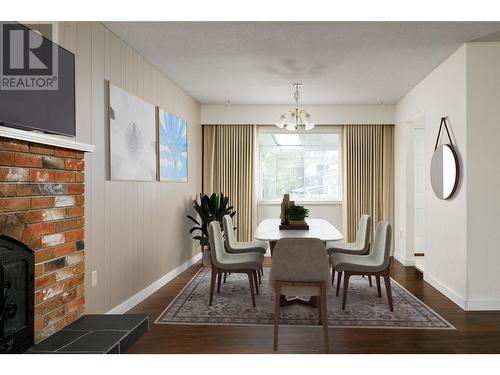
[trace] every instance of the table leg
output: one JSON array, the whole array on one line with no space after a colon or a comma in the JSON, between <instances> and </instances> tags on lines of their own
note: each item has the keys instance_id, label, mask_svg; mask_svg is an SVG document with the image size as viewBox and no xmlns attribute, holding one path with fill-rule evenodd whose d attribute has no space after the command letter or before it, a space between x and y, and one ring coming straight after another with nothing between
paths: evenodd
<instances>
[{"instance_id":1,"label":"table leg","mask_svg":"<svg viewBox=\"0 0 500 375\"><path fill-rule=\"evenodd\" d=\"M271 258L273 256L274 248L276 244L277 241L269 241L270 250L271 254Z\"/></svg>"}]
</instances>

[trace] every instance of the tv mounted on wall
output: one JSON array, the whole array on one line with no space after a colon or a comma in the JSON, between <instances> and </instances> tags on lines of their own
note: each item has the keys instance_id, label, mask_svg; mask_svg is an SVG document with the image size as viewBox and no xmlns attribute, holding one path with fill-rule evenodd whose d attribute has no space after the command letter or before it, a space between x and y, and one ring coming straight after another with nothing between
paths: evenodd
<instances>
[{"instance_id":1,"label":"tv mounted on wall","mask_svg":"<svg viewBox=\"0 0 500 375\"><path fill-rule=\"evenodd\" d=\"M37 32L17 22L0 22L0 125L29 130L36 130L48 133L72 136L76 136L75 115L75 57L73 53L59 46Z\"/></svg>"}]
</instances>

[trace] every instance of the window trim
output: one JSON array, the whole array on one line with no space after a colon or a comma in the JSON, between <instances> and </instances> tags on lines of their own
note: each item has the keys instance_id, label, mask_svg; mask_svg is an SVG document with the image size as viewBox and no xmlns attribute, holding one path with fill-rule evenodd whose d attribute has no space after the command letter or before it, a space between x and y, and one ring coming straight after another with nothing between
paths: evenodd
<instances>
[{"instance_id":1,"label":"window trim","mask_svg":"<svg viewBox=\"0 0 500 375\"><path fill-rule=\"evenodd\" d=\"M300 204L315 205L325 204L326 205L342 205L344 193L343 188L343 159L342 138L343 126L325 125L317 125L314 129L307 131L295 131L294 134L310 133L321 134L328 134L337 133L339 136L339 174L339 200L325 199L316 199L296 200L295 202ZM285 134L290 134L291 132L285 129L281 129L275 126L262 125L257 127L257 135L255 145L255 167L254 174L256 198L256 205L274 205L280 203L282 199L264 199L260 198L260 164L260 147L258 139L260 134L274 134L278 133Z\"/></svg>"},{"instance_id":2,"label":"window trim","mask_svg":"<svg viewBox=\"0 0 500 375\"><path fill-rule=\"evenodd\" d=\"M334 200L321 200L317 199L319 200L295 200L294 202L299 204L302 205L342 205L343 203L342 201ZM283 200L258 200L256 205L280 205L282 201Z\"/></svg>"}]
</instances>

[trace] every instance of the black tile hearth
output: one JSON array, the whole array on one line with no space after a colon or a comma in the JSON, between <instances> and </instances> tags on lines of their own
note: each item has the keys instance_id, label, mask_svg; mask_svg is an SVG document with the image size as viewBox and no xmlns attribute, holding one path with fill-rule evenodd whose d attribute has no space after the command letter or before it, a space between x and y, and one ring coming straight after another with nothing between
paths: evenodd
<instances>
[{"instance_id":1,"label":"black tile hearth","mask_svg":"<svg viewBox=\"0 0 500 375\"><path fill-rule=\"evenodd\" d=\"M149 319L148 315L142 314L137 315L86 315L66 327L48 338L29 350L27 354L118 354L125 353L130 346L149 330Z\"/></svg>"}]
</instances>

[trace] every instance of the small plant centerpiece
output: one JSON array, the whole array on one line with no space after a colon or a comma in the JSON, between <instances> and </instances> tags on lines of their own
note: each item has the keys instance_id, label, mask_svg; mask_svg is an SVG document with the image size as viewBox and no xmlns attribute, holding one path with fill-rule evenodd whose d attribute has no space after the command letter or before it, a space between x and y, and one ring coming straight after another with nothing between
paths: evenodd
<instances>
[{"instance_id":1,"label":"small plant centerpiece","mask_svg":"<svg viewBox=\"0 0 500 375\"><path fill-rule=\"evenodd\" d=\"M222 193L214 193L210 196L200 193L199 200L193 200L192 204L198 216L198 219L190 215L186 217L197 225L193 227L189 230L190 235L194 233L193 239L198 240L203 252L204 265L208 266L210 261L205 258L208 258L210 248L208 236L208 225L213 221L218 221L223 231L223 216L228 215L232 218L236 213L231 205L229 205L229 198Z\"/></svg>"},{"instance_id":2,"label":"small plant centerpiece","mask_svg":"<svg viewBox=\"0 0 500 375\"><path fill-rule=\"evenodd\" d=\"M305 208L304 206L292 205L287 208L287 210L288 220L291 225L306 225L305 218L309 216L309 209Z\"/></svg>"}]
</instances>

